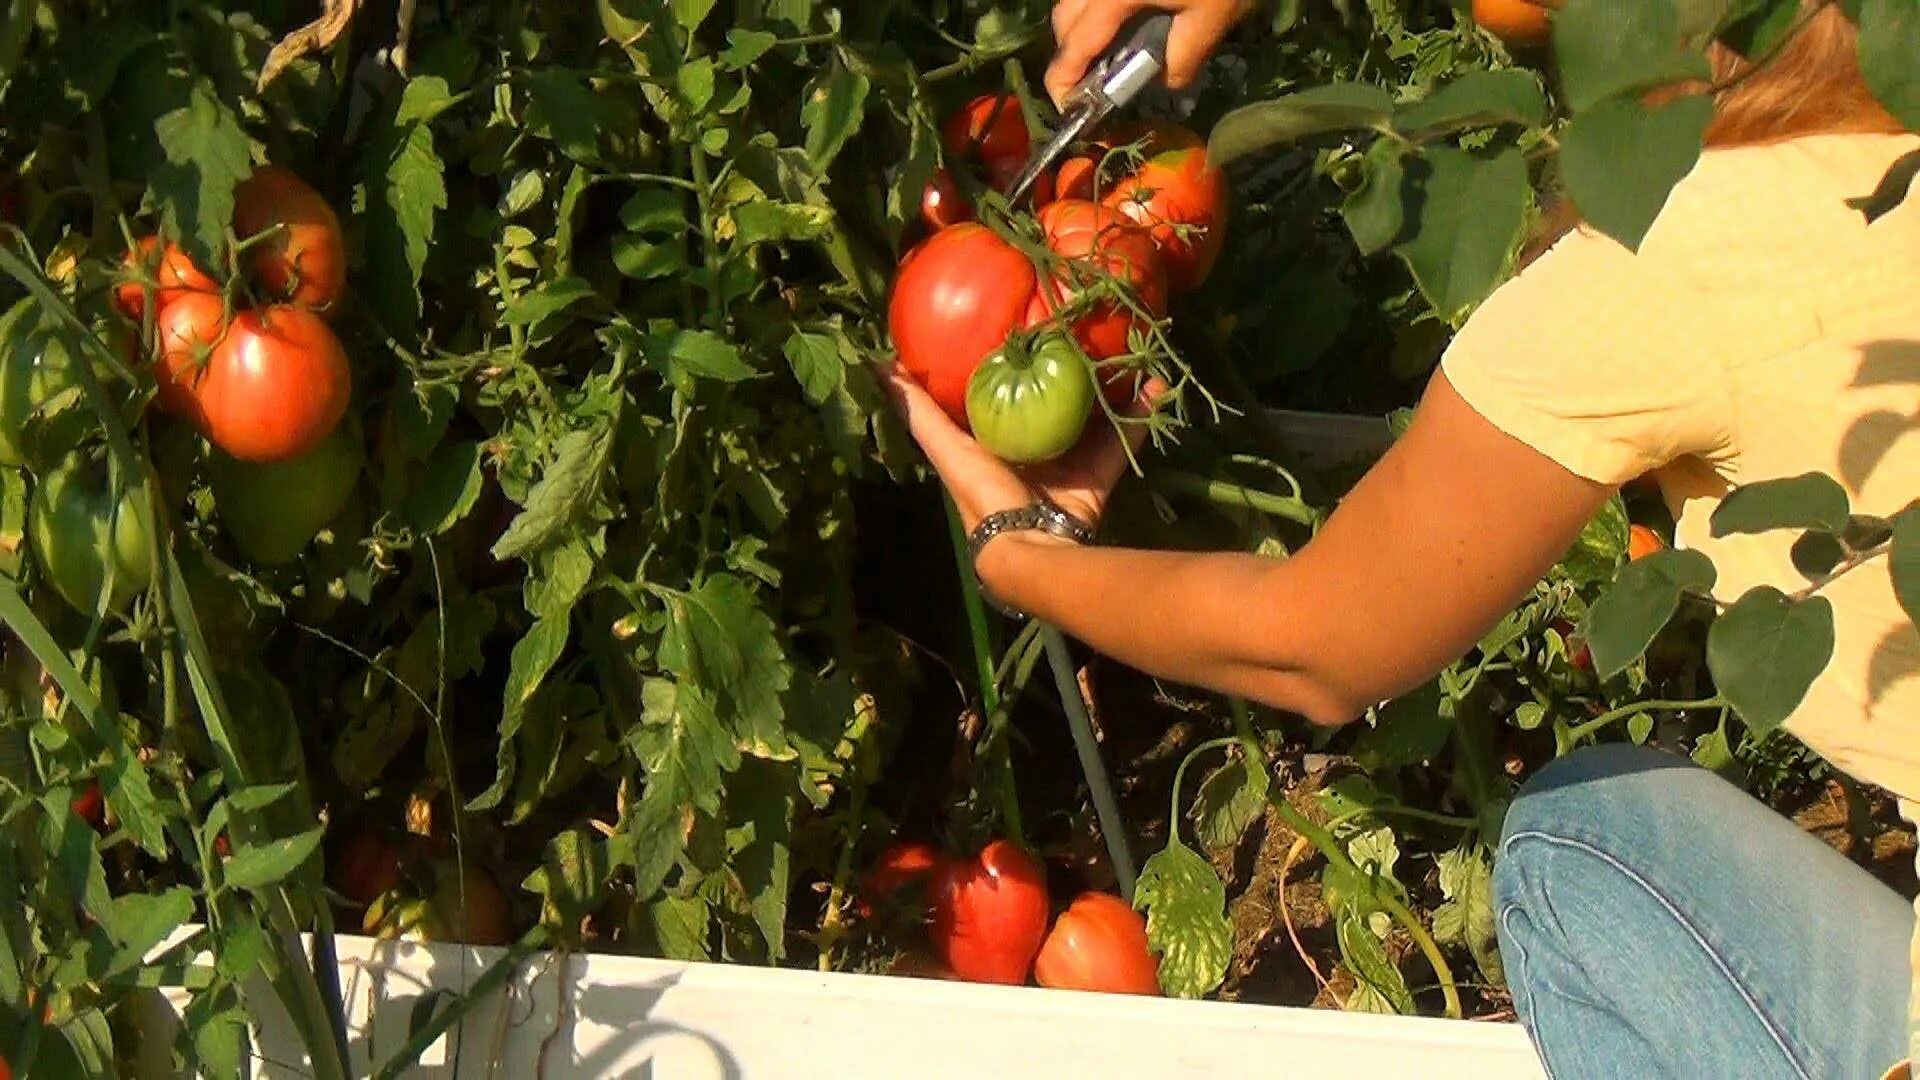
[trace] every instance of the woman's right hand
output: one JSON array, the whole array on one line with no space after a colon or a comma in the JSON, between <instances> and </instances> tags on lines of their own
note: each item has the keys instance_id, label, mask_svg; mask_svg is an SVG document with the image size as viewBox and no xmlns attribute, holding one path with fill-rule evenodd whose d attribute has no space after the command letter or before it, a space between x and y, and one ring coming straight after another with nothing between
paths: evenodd
<instances>
[{"instance_id":1,"label":"woman's right hand","mask_svg":"<svg viewBox=\"0 0 1920 1080\"><path fill-rule=\"evenodd\" d=\"M1046 75L1046 88L1056 105L1063 105L1066 97L1110 44L1128 19L1143 10L1163 10L1175 14L1168 42L1167 84L1175 90L1190 85L1209 55L1238 20L1252 10L1254 0L1057 0L1051 18L1058 52Z\"/></svg>"}]
</instances>

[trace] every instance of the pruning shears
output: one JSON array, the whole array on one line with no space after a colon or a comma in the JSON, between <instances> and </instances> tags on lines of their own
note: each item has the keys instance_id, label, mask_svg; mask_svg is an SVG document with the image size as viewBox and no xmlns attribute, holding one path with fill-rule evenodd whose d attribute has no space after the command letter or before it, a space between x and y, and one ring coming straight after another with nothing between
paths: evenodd
<instances>
[{"instance_id":1,"label":"pruning shears","mask_svg":"<svg viewBox=\"0 0 1920 1080\"><path fill-rule=\"evenodd\" d=\"M1165 72L1172 13L1158 12L1134 17L1115 38L1115 44L1097 61L1063 104L1062 121L1053 135L1031 157L1007 193L1010 204L1017 206L1030 194L1039 177L1088 132L1114 112L1130 104Z\"/></svg>"}]
</instances>

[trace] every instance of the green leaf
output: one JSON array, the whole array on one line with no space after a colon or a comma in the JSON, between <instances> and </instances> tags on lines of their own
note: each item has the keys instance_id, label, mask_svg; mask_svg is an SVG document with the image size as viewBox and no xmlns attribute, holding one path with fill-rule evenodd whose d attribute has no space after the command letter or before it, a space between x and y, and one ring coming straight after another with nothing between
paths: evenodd
<instances>
[{"instance_id":1,"label":"green leaf","mask_svg":"<svg viewBox=\"0 0 1920 1080\"><path fill-rule=\"evenodd\" d=\"M635 233L657 235L661 234L676 235L684 233L688 229L686 195L678 191L655 188L639 190L623 204L619 213L622 226Z\"/></svg>"},{"instance_id":2,"label":"green leaf","mask_svg":"<svg viewBox=\"0 0 1920 1080\"><path fill-rule=\"evenodd\" d=\"M471 440L460 440L440 445L421 466L421 475L407 495L406 516L415 530L425 535L437 535L450 529L470 512L484 487L481 443Z\"/></svg>"},{"instance_id":3,"label":"green leaf","mask_svg":"<svg viewBox=\"0 0 1920 1080\"><path fill-rule=\"evenodd\" d=\"M655 241L631 234L622 234L614 237L611 246L611 255L616 268L625 276L639 280L648 280L677 275L687 270L686 247L683 238L675 237L665 241Z\"/></svg>"},{"instance_id":4,"label":"green leaf","mask_svg":"<svg viewBox=\"0 0 1920 1080\"><path fill-rule=\"evenodd\" d=\"M277 783L256 785L236 790L229 794L226 801L232 810L244 813L257 812L278 802L294 792L297 788L291 783Z\"/></svg>"},{"instance_id":5,"label":"green leaf","mask_svg":"<svg viewBox=\"0 0 1920 1080\"><path fill-rule=\"evenodd\" d=\"M1603 583L1611 579L1628 550L1630 523L1623 499L1616 493L1601 509L1582 531L1559 564L1560 570L1576 583L1584 585Z\"/></svg>"},{"instance_id":6,"label":"green leaf","mask_svg":"<svg viewBox=\"0 0 1920 1080\"><path fill-rule=\"evenodd\" d=\"M514 646L502 698L502 714L499 726L499 741L496 756L496 777L489 789L468 802L468 810L488 810L499 805L514 778L517 756L514 743L527 718L529 705L564 652L569 638L570 622L566 612L556 617L541 617Z\"/></svg>"},{"instance_id":7,"label":"green leaf","mask_svg":"<svg viewBox=\"0 0 1920 1080\"><path fill-rule=\"evenodd\" d=\"M1160 957L1159 975L1163 990L1171 996L1196 999L1212 992L1224 979L1232 950L1232 927L1225 914L1226 889L1211 867L1197 854L1176 840L1143 864L1135 889L1135 906L1146 913L1149 944Z\"/></svg>"},{"instance_id":8,"label":"green leaf","mask_svg":"<svg viewBox=\"0 0 1920 1080\"><path fill-rule=\"evenodd\" d=\"M1910 130L1920 130L1920 64L1915 63L1920 54L1920 5L1911 0L1861 0L1859 14L1859 62L1862 75L1881 103Z\"/></svg>"},{"instance_id":9,"label":"green leaf","mask_svg":"<svg viewBox=\"0 0 1920 1080\"><path fill-rule=\"evenodd\" d=\"M1436 147L1425 153L1424 168L1411 168L1414 189L1420 194L1419 213L1408 237L1395 249L1411 270L1424 295L1442 318L1451 322L1489 295L1505 276L1524 233L1531 192L1524 155L1511 147L1484 158L1451 147Z\"/></svg>"},{"instance_id":10,"label":"green leaf","mask_svg":"<svg viewBox=\"0 0 1920 1080\"><path fill-rule=\"evenodd\" d=\"M846 143L860 129L871 83L867 77L850 69L837 54L832 64L818 75L803 92L802 122L806 130L805 148L809 158L822 169L832 162Z\"/></svg>"},{"instance_id":11,"label":"green leaf","mask_svg":"<svg viewBox=\"0 0 1920 1080\"><path fill-rule=\"evenodd\" d=\"M1512 68L1490 71L1472 71L1452 81L1420 102L1398 107L1393 126L1406 137L1418 141L1459 130L1510 124L1537 127L1547 122L1547 105L1545 95L1536 76L1524 69Z\"/></svg>"},{"instance_id":12,"label":"green leaf","mask_svg":"<svg viewBox=\"0 0 1920 1080\"><path fill-rule=\"evenodd\" d=\"M1343 960L1364 989L1371 990L1376 999L1356 993L1343 1006L1350 1011L1385 1011L1410 1016L1417 1012L1404 976L1392 962L1381 940L1360 915L1348 911L1337 919L1336 934Z\"/></svg>"},{"instance_id":13,"label":"green leaf","mask_svg":"<svg viewBox=\"0 0 1920 1080\"><path fill-rule=\"evenodd\" d=\"M729 45L717 55L722 66L735 71L749 68L777 43L777 36L767 32L736 27L729 30L727 34Z\"/></svg>"},{"instance_id":14,"label":"green leaf","mask_svg":"<svg viewBox=\"0 0 1920 1080\"><path fill-rule=\"evenodd\" d=\"M681 27L690 32L697 29L706 19L715 5L715 0L671 0L671 7L675 18Z\"/></svg>"},{"instance_id":15,"label":"green leaf","mask_svg":"<svg viewBox=\"0 0 1920 1080\"><path fill-rule=\"evenodd\" d=\"M1451 715L1445 708L1440 684L1435 680L1379 709L1377 724L1362 731L1354 745L1353 755L1368 770L1398 768L1429 761L1444 749L1452 729Z\"/></svg>"},{"instance_id":16,"label":"green leaf","mask_svg":"<svg viewBox=\"0 0 1920 1080\"><path fill-rule=\"evenodd\" d=\"M1889 570L1895 594L1910 620L1920 626L1920 507L1912 507L1895 517L1889 559Z\"/></svg>"},{"instance_id":17,"label":"green leaf","mask_svg":"<svg viewBox=\"0 0 1920 1080\"><path fill-rule=\"evenodd\" d=\"M833 214L829 208L788 204L765 200L758 200L741 205L731 212L736 229L734 244L742 248L760 243L794 240L813 240L825 235L833 223Z\"/></svg>"},{"instance_id":18,"label":"green leaf","mask_svg":"<svg viewBox=\"0 0 1920 1080\"><path fill-rule=\"evenodd\" d=\"M201 267L224 266L225 236L232 218L235 187L253 172L249 143L237 119L205 83L195 82L185 106L166 113L155 122L154 134L164 154L164 161L155 168L149 180L154 198L161 208L167 233L177 238Z\"/></svg>"},{"instance_id":19,"label":"green leaf","mask_svg":"<svg viewBox=\"0 0 1920 1080\"><path fill-rule=\"evenodd\" d=\"M795 765L751 759L742 762L737 782L730 788L728 806L730 864L739 889L744 893L749 911L767 947L766 959L775 964L786 956L785 940L790 876L790 846L799 780Z\"/></svg>"},{"instance_id":20,"label":"green leaf","mask_svg":"<svg viewBox=\"0 0 1920 1080\"><path fill-rule=\"evenodd\" d=\"M660 955L668 959L686 962L705 962L713 960L710 945L713 920L712 907L706 899L696 894L689 896L663 896L645 906L645 917Z\"/></svg>"},{"instance_id":21,"label":"green leaf","mask_svg":"<svg viewBox=\"0 0 1920 1080\"><path fill-rule=\"evenodd\" d=\"M129 751L115 756L102 772L100 778L105 799L115 816L143 850L157 858L164 857L166 849L163 818L159 803L153 792L148 772L137 756Z\"/></svg>"},{"instance_id":22,"label":"green leaf","mask_svg":"<svg viewBox=\"0 0 1920 1080\"><path fill-rule=\"evenodd\" d=\"M1214 127L1209 140L1208 157L1218 167L1271 147L1289 145L1307 137L1343 130L1385 127L1393 113L1393 100L1385 90L1369 85L1336 83L1241 107L1225 115Z\"/></svg>"},{"instance_id":23,"label":"green leaf","mask_svg":"<svg viewBox=\"0 0 1920 1080\"><path fill-rule=\"evenodd\" d=\"M1577 115L1564 131L1559 159L1569 195L1588 223L1636 252L1678 183L1694 168L1701 150L1704 131L1714 112L1710 97L1692 95L1653 109L1630 97L1608 99Z\"/></svg>"},{"instance_id":24,"label":"green leaf","mask_svg":"<svg viewBox=\"0 0 1920 1080\"><path fill-rule=\"evenodd\" d=\"M516 297L505 308L501 320L508 325L532 325L581 301L597 295L591 283L579 277L564 277L542 282L539 286Z\"/></svg>"},{"instance_id":25,"label":"green leaf","mask_svg":"<svg viewBox=\"0 0 1920 1080\"><path fill-rule=\"evenodd\" d=\"M562 68L547 67L536 70L527 81L528 105L525 115L526 129L532 134L550 140L570 159L588 164L597 163L600 132L611 120L598 96L583 81L579 73Z\"/></svg>"},{"instance_id":26,"label":"green leaf","mask_svg":"<svg viewBox=\"0 0 1920 1080\"><path fill-rule=\"evenodd\" d=\"M101 978L110 979L143 965L147 954L169 935L192 919L196 894L186 886L175 886L157 894L131 893L114 898L102 923L117 947Z\"/></svg>"},{"instance_id":27,"label":"green leaf","mask_svg":"<svg viewBox=\"0 0 1920 1080\"><path fill-rule=\"evenodd\" d=\"M1920 178L1920 150L1914 150L1903 155L1893 163L1873 192L1866 196L1848 200L1848 207L1862 212L1868 223L1872 224L1904 203L1910 193L1916 178Z\"/></svg>"},{"instance_id":28,"label":"green leaf","mask_svg":"<svg viewBox=\"0 0 1920 1080\"><path fill-rule=\"evenodd\" d=\"M1591 606L1581 634L1588 643L1596 674L1607 679L1621 671L1639 657L1676 612L1683 592L1705 593L1712 588L1717 575L1708 557L1692 550L1666 550L1623 566L1612 587Z\"/></svg>"},{"instance_id":29,"label":"green leaf","mask_svg":"<svg viewBox=\"0 0 1920 1080\"><path fill-rule=\"evenodd\" d=\"M828 334L795 330L784 343L783 350L796 379L809 401L816 405L823 405L844 383L844 369L837 341Z\"/></svg>"},{"instance_id":30,"label":"green leaf","mask_svg":"<svg viewBox=\"0 0 1920 1080\"><path fill-rule=\"evenodd\" d=\"M690 808L718 814L728 774L739 767L741 757L735 741L720 722L711 699L698 688L666 679L648 679L642 687L643 721L626 731L625 743L640 764L646 781L642 796L616 840L616 859L633 869L636 893L647 897L657 890L685 849L687 837L686 812Z\"/></svg>"},{"instance_id":31,"label":"green leaf","mask_svg":"<svg viewBox=\"0 0 1920 1080\"><path fill-rule=\"evenodd\" d=\"M1702 53L1683 47L1684 32L1677 5L1667 0L1567 0L1554 15L1554 51L1560 74L1560 86L1577 121L1584 112L1609 98L1637 99L1640 93L1676 82L1711 79L1711 71Z\"/></svg>"},{"instance_id":32,"label":"green leaf","mask_svg":"<svg viewBox=\"0 0 1920 1080\"><path fill-rule=\"evenodd\" d=\"M436 214L449 205L443 165L425 121L399 119L410 112L429 111L422 100L443 97L448 91L443 79L423 77L408 83L395 117L386 130L369 139L361 173L366 187L366 230L368 286L363 292L394 327L411 328L421 315L419 286L434 237Z\"/></svg>"},{"instance_id":33,"label":"green leaf","mask_svg":"<svg viewBox=\"0 0 1920 1080\"><path fill-rule=\"evenodd\" d=\"M1200 784L1191 813L1197 838L1208 851L1219 852L1232 848L1239 843L1252 823L1263 815L1270 779L1263 768L1250 767L1244 755L1228 762L1209 774Z\"/></svg>"},{"instance_id":34,"label":"green leaf","mask_svg":"<svg viewBox=\"0 0 1920 1080\"><path fill-rule=\"evenodd\" d=\"M756 756L786 760L798 754L785 734L783 696L793 676L781 645L777 625L759 604L746 580L731 574L713 574L692 591L668 594L669 624L659 643L659 663L685 683L694 683L708 691L737 734L741 749Z\"/></svg>"},{"instance_id":35,"label":"green leaf","mask_svg":"<svg viewBox=\"0 0 1920 1080\"><path fill-rule=\"evenodd\" d=\"M1752 589L1718 617L1708 633L1707 662L1719 690L1756 735L1764 735L1782 724L1800 704L1815 679L1825 670L1833 654L1835 635L1833 607L1825 597L1816 596L1796 602L1770 586Z\"/></svg>"},{"instance_id":36,"label":"green leaf","mask_svg":"<svg viewBox=\"0 0 1920 1080\"><path fill-rule=\"evenodd\" d=\"M1715 538L1738 534L1760 533L1782 529L1820 530L1837 534L1846 526L1850 513L1848 494L1837 481L1822 473L1811 472L1799 476L1759 482L1738 487L1726 497L1711 517L1711 532Z\"/></svg>"},{"instance_id":37,"label":"green leaf","mask_svg":"<svg viewBox=\"0 0 1920 1080\"><path fill-rule=\"evenodd\" d=\"M734 343L710 331L684 330L667 335L650 335L643 345L643 355L650 364L668 376L736 382L756 377L760 373L747 363Z\"/></svg>"},{"instance_id":38,"label":"green leaf","mask_svg":"<svg viewBox=\"0 0 1920 1080\"><path fill-rule=\"evenodd\" d=\"M257 891L262 891L283 881L311 857L317 850L324 834L324 828L316 827L291 837L238 847L225 867L225 879L228 886Z\"/></svg>"},{"instance_id":39,"label":"green leaf","mask_svg":"<svg viewBox=\"0 0 1920 1080\"><path fill-rule=\"evenodd\" d=\"M524 884L528 890L545 898L553 908L563 927L578 927L582 919L598 909L604 902L613 872L607 842L584 826L575 826L558 833L547 843L540 866L529 875Z\"/></svg>"},{"instance_id":40,"label":"green leaf","mask_svg":"<svg viewBox=\"0 0 1920 1080\"><path fill-rule=\"evenodd\" d=\"M1370 255L1389 248L1401 238L1406 218L1405 178L1406 169L1402 144L1395 140L1383 138L1375 141L1363 157L1364 171L1361 185L1345 196L1341 209L1342 216L1361 251Z\"/></svg>"},{"instance_id":41,"label":"green leaf","mask_svg":"<svg viewBox=\"0 0 1920 1080\"><path fill-rule=\"evenodd\" d=\"M1767 55L1781 43L1798 22L1802 8L1801 0L1751 0L1744 4L1736 5L1733 20L1720 35L1720 40L1745 58L1755 60ZM1750 8L1743 14L1739 13L1739 8Z\"/></svg>"},{"instance_id":42,"label":"green leaf","mask_svg":"<svg viewBox=\"0 0 1920 1080\"><path fill-rule=\"evenodd\" d=\"M492 548L494 558L501 561L525 555L554 541L588 508L599 489L613 441L607 429L569 432L558 442L554 461L530 491L523 509Z\"/></svg>"}]
</instances>

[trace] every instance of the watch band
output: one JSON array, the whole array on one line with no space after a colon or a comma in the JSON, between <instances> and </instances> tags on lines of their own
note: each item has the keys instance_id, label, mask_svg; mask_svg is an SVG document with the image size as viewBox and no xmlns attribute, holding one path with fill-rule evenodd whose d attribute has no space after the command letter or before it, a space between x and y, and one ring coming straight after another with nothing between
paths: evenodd
<instances>
[{"instance_id":1,"label":"watch band","mask_svg":"<svg viewBox=\"0 0 1920 1080\"><path fill-rule=\"evenodd\" d=\"M979 522L968 536L967 544L970 563L974 564L977 582L977 561L982 550L994 538L1006 532L1036 530L1085 546L1095 541L1094 528L1048 500L1042 498L1033 503L988 515ZM1012 618L1026 618L1025 614L1002 603L982 586L981 593L996 609Z\"/></svg>"}]
</instances>

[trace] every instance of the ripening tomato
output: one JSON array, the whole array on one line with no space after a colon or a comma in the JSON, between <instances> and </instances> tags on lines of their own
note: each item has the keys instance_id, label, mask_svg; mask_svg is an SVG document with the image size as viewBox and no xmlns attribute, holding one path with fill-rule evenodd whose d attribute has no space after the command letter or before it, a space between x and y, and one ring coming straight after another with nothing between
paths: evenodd
<instances>
[{"instance_id":1,"label":"ripening tomato","mask_svg":"<svg viewBox=\"0 0 1920 1080\"><path fill-rule=\"evenodd\" d=\"M114 289L114 305L131 319L138 321L144 317L146 289L142 282L143 277L152 277L157 308L162 311L178 298L193 293L214 293L220 291L219 283L196 265L182 248L172 243L163 244L157 237L149 236L141 239L123 258L123 280Z\"/></svg>"},{"instance_id":2,"label":"ripening tomato","mask_svg":"<svg viewBox=\"0 0 1920 1080\"><path fill-rule=\"evenodd\" d=\"M29 544L54 591L82 614L93 614L104 590L109 611L121 611L151 583L151 563L148 535L138 518L135 492L130 488L116 501L109 486L106 467L77 452L67 457L38 479L28 503L27 526Z\"/></svg>"},{"instance_id":3,"label":"ripening tomato","mask_svg":"<svg viewBox=\"0 0 1920 1080\"><path fill-rule=\"evenodd\" d=\"M943 864L934 880L930 937L937 953L958 976L969 981L1017 985L1025 983L1033 960L1046 934L1049 909L1044 866L1010 841L996 840L986 845L974 860L950 859Z\"/></svg>"},{"instance_id":4,"label":"ripening tomato","mask_svg":"<svg viewBox=\"0 0 1920 1080\"><path fill-rule=\"evenodd\" d=\"M1049 331L1030 346L1017 335L982 363L969 380L967 413L972 433L982 446L1005 462L1031 465L1058 457L1077 443L1094 409L1094 381L1085 359L1065 335Z\"/></svg>"},{"instance_id":5,"label":"ripening tomato","mask_svg":"<svg viewBox=\"0 0 1920 1080\"><path fill-rule=\"evenodd\" d=\"M1648 526L1637 524L1630 526L1628 544L1628 561L1636 561L1666 549L1667 545L1663 538L1654 530Z\"/></svg>"},{"instance_id":6,"label":"ripening tomato","mask_svg":"<svg viewBox=\"0 0 1920 1080\"><path fill-rule=\"evenodd\" d=\"M234 226L242 240L277 227L277 233L247 250L247 263L273 300L323 308L333 305L345 291L346 255L341 227L332 206L294 172L276 165L262 166L235 189Z\"/></svg>"},{"instance_id":7,"label":"ripening tomato","mask_svg":"<svg viewBox=\"0 0 1920 1080\"><path fill-rule=\"evenodd\" d=\"M973 371L1023 320L1033 298L1038 277L1026 256L983 225L968 223L941 230L909 254L896 278L888 312L889 329L897 349L901 370L922 384L955 422L965 426L966 390Z\"/></svg>"},{"instance_id":8,"label":"ripening tomato","mask_svg":"<svg viewBox=\"0 0 1920 1080\"><path fill-rule=\"evenodd\" d=\"M1225 241L1229 199L1225 173L1209 164L1204 140L1185 128L1169 124L1153 124L1125 134L1124 143L1140 142L1143 161L1137 170L1107 193L1102 201L1148 230L1163 255L1170 289L1184 292L1201 284L1211 272Z\"/></svg>"},{"instance_id":9,"label":"ripening tomato","mask_svg":"<svg viewBox=\"0 0 1920 1080\"><path fill-rule=\"evenodd\" d=\"M440 868L437 887L429 899L447 940L472 945L504 946L514 940L508 899L502 889L485 871L470 863L457 868L449 861Z\"/></svg>"},{"instance_id":10,"label":"ripening tomato","mask_svg":"<svg viewBox=\"0 0 1920 1080\"><path fill-rule=\"evenodd\" d=\"M309 453L290 460L265 464L240 461L215 448L208 455L210 487L223 525L242 555L257 564L288 564L341 512L357 485L362 465L361 447L343 424Z\"/></svg>"},{"instance_id":11,"label":"ripening tomato","mask_svg":"<svg viewBox=\"0 0 1920 1080\"><path fill-rule=\"evenodd\" d=\"M216 347L225 338L228 322L225 300L216 293L192 293L180 297L160 310L156 323L158 346L153 372L156 383L155 403L164 411L202 427L204 418L196 391Z\"/></svg>"},{"instance_id":12,"label":"ripening tomato","mask_svg":"<svg viewBox=\"0 0 1920 1080\"><path fill-rule=\"evenodd\" d=\"M1552 24L1550 7L1534 0L1473 0L1472 12L1475 23L1496 36L1509 46L1532 46L1546 44L1552 37Z\"/></svg>"},{"instance_id":13,"label":"ripening tomato","mask_svg":"<svg viewBox=\"0 0 1920 1080\"><path fill-rule=\"evenodd\" d=\"M1024 325L1034 328L1069 310L1081 292L1099 287L1101 277L1115 278L1130 290L1140 306L1155 317L1165 314L1167 294L1164 264L1148 233L1113 209L1082 200L1061 200L1042 209L1038 216L1048 248L1069 262L1032 296ZM1089 357L1099 362L1131 353L1130 336L1144 321L1118 299L1096 303L1072 322L1071 331Z\"/></svg>"},{"instance_id":14,"label":"ripening tomato","mask_svg":"<svg viewBox=\"0 0 1920 1080\"><path fill-rule=\"evenodd\" d=\"M1089 892L1077 898L1055 922L1034 963L1035 980L1043 987L1112 993L1160 995L1159 965L1149 946L1145 921L1141 914L1114 895Z\"/></svg>"},{"instance_id":15,"label":"ripening tomato","mask_svg":"<svg viewBox=\"0 0 1920 1080\"><path fill-rule=\"evenodd\" d=\"M88 781L78 794L73 797L70 804L73 813L97 831L103 830L105 823L105 807L102 789L97 781Z\"/></svg>"},{"instance_id":16,"label":"ripening tomato","mask_svg":"<svg viewBox=\"0 0 1920 1080\"><path fill-rule=\"evenodd\" d=\"M923 897L926 880L934 874L942 862L942 853L931 844L917 841L899 841L887 848L862 878L859 887L856 908L862 915L870 915L876 906L883 907L895 901L903 891L919 891Z\"/></svg>"},{"instance_id":17,"label":"ripening tomato","mask_svg":"<svg viewBox=\"0 0 1920 1080\"><path fill-rule=\"evenodd\" d=\"M1054 185L1056 199L1096 201L1104 192L1098 178L1103 155L1097 152L1077 154L1064 159L1055 170Z\"/></svg>"},{"instance_id":18,"label":"ripening tomato","mask_svg":"<svg viewBox=\"0 0 1920 1080\"><path fill-rule=\"evenodd\" d=\"M289 304L243 311L235 316L193 388L203 435L233 457L252 462L283 462L310 453L335 429L349 404L351 376L343 346L324 321L311 310Z\"/></svg>"},{"instance_id":19,"label":"ripening tomato","mask_svg":"<svg viewBox=\"0 0 1920 1080\"><path fill-rule=\"evenodd\" d=\"M329 875L333 889L357 907L369 907L380 896L397 888L402 884L403 877L399 851L379 832L370 826L363 826L348 836L340 846Z\"/></svg>"}]
</instances>

